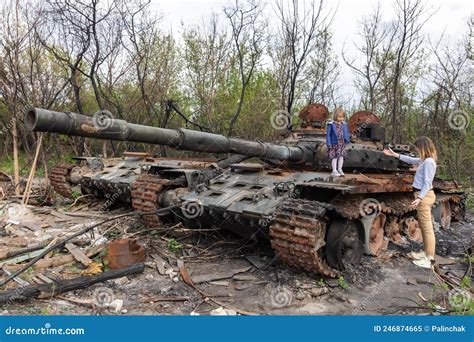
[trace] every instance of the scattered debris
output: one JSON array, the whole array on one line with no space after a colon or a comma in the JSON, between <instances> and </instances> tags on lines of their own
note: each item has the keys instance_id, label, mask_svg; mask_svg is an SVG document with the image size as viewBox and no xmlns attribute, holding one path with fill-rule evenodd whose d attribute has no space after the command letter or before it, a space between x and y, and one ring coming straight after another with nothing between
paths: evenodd
<instances>
[{"instance_id":1,"label":"scattered debris","mask_svg":"<svg viewBox=\"0 0 474 342\"><path fill-rule=\"evenodd\" d=\"M152 255L152 256L155 261L156 266L157 270L160 275L165 275L166 270L165 267L166 263L160 256L156 255Z\"/></svg>"},{"instance_id":2,"label":"scattered debris","mask_svg":"<svg viewBox=\"0 0 474 342\"><path fill-rule=\"evenodd\" d=\"M212 285L221 286L225 286L225 287L229 286L230 282L229 281L221 280L219 281L214 281L208 282Z\"/></svg>"},{"instance_id":3,"label":"scattered debris","mask_svg":"<svg viewBox=\"0 0 474 342\"><path fill-rule=\"evenodd\" d=\"M122 310L123 304L123 300L120 299L116 299L106 305L107 306L115 309L115 312L120 312Z\"/></svg>"},{"instance_id":4,"label":"scattered debris","mask_svg":"<svg viewBox=\"0 0 474 342\"><path fill-rule=\"evenodd\" d=\"M124 276L124 277L119 278L114 280L114 283L117 285L121 286L126 284L130 281L129 280L128 278Z\"/></svg>"},{"instance_id":5,"label":"scattered debris","mask_svg":"<svg viewBox=\"0 0 474 342\"><path fill-rule=\"evenodd\" d=\"M236 316L237 314L238 313L234 310L226 309L222 307L218 307L218 308L212 310L210 313L211 316Z\"/></svg>"},{"instance_id":6,"label":"scattered debris","mask_svg":"<svg viewBox=\"0 0 474 342\"><path fill-rule=\"evenodd\" d=\"M319 288L312 288L310 291L310 295L313 297L318 297L328 293L329 291L330 290L326 287L323 287Z\"/></svg>"},{"instance_id":7,"label":"scattered debris","mask_svg":"<svg viewBox=\"0 0 474 342\"><path fill-rule=\"evenodd\" d=\"M224 279L228 279L233 277L238 274L246 272L251 269L251 267L247 267L245 268L237 269L223 272L219 272L208 274L196 276L195 277L194 275L192 279L194 284L197 284L207 282Z\"/></svg>"}]
</instances>

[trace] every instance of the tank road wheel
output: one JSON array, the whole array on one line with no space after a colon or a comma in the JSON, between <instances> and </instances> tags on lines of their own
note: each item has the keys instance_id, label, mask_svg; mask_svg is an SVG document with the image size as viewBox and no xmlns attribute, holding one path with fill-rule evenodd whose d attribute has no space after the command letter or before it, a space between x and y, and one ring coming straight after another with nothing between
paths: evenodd
<instances>
[{"instance_id":1,"label":"tank road wheel","mask_svg":"<svg viewBox=\"0 0 474 342\"><path fill-rule=\"evenodd\" d=\"M438 222L443 229L449 229L450 227L452 215L451 217L451 207L450 202L447 200L437 204L433 209L433 215L436 222Z\"/></svg>"},{"instance_id":2,"label":"tank road wheel","mask_svg":"<svg viewBox=\"0 0 474 342\"><path fill-rule=\"evenodd\" d=\"M319 273L326 276L335 277L336 273L327 265L324 259L325 234L326 234L327 223L324 217L326 210L324 203L295 199L288 199L278 208L275 219L269 230L271 245L275 252L276 256L289 265L309 271Z\"/></svg>"},{"instance_id":3,"label":"tank road wheel","mask_svg":"<svg viewBox=\"0 0 474 342\"><path fill-rule=\"evenodd\" d=\"M465 215L465 202L463 198L461 197L457 198L455 197L451 203L450 201L451 207L451 211L452 213L451 218L452 222L460 222L464 219Z\"/></svg>"},{"instance_id":4,"label":"tank road wheel","mask_svg":"<svg viewBox=\"0 0 474 342\"><path fill-rule=\"evenodd\" d=\"M135 211L152 212L159 209L159 197L165 185L169 184L169 180L160 177L156 175L151 175L146 174L138 176L131 186L131 190L132 206ZM147 228L157 228L161 226L160 216L151 214L149 215L143 216L139 219Z\"/></svg>"},{"instance_id":5,"label":"tank road wheel","mask_svg":"<svg viewBox=\"0 0 474 342\"><path fill-rule=\"evenodd\" d=\"M401 229L398 218L395 216L388 216L387 222L385 228L386 233L390 240L394 243L400 245L405 243L405 239L404 238L401 234Z\"/></svg>"},{"instance_id":6,"label":"tank road wheel","mask_svg":"<svg viewBox=\"0 0 474 342\"><path fill-rule=\"evenodd\" d=\"M64 164L60 164L53 167L49 178L52 186L57 193L66 198L73 199L72 185L69 181L69 176L74 168L79 166L75 164L66 163Z\"/></svg>"},{"instance_id":7,"label":"tank road wheel","mask_svg":"<svg viewBox=\"0 0 474 342\"><path fill-rule=\"evenodd\" d=\"M386 220L386 215L382 213L378 213L377 215L368 215L361 218L361 223L363 224L365 233L364 235L365 239L364 247L366 253L371 255L378 256L382 251L386 249L388 245L388 241L384 237L384 228Z\"/></svg>"},{"instance_id":8,"label":"tank road wheel","mask_svg":"<svg viewBox=\"0 0 474 342\"><path fill-rule=\"evenodd\" d=\"M405 218L403 221L403 227L405 235L408 236L409 239L413 241L422 242L422 233L420 227L419 229L418 221L413 217L412 216Z\"/></svg>"},{"instance_id":9,"label":"tank road wheel","mask_svg":"<svg viewBox=\"0 0 474 342\"><path fill-rule=\"evenodd\" d=\"M351 220L334 220L329 227L326 238L326 257L329 265L340 270L344 270L349 265L355 265L360 264L363 253L362 235L360 230L359 230L356 222Z\"/></svg>"}]
</instances>

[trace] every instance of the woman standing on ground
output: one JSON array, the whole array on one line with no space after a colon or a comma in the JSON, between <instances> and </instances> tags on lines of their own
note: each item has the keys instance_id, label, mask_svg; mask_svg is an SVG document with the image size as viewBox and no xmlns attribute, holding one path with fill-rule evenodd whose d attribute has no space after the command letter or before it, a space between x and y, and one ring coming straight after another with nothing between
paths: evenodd
<instances>
[{"instance_id":1,"label":"woman standing on ground","mask_svg":"<svg viewBox=\"0 0 474 342\"><path fill-rule=\"evenodd\" d=\"M412 206L417 209L418 224L422 232L424 251L418 252L411 252L410 256L414 259L413 263L420 267L429 268L434 264L435 248L435 236L432 221L431 209L436 199L435 194L432 188L432 184L436 171L437 153L434 145L431 139L427 137L418 137L414 144L418 152L419 158L415 158L400 154L395 152L389 148L384 150L384 154L398 158L402 161L409 164L418 165L413 184L416 199L412 202Z\"/></svg>"}]
</instances>

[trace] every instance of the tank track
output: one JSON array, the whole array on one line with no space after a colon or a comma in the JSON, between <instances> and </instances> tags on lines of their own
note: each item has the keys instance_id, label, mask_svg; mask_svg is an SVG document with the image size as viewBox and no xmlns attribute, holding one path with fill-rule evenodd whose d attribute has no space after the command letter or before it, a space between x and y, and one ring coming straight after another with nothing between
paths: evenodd
<instances>
[{"instance_id":1,"label":"tank track","mask_svg":"<svg viewBox=\"0 0 474 342\"><path fill-rule=\"evenodd\" d=\"M329 277L335 277L337 273L329 267L324 259L324 254L325 238L327 223L325 216L329 204L299 199L288 199L278 208L275 219L269 230L271 245L275 252L276 256L285 262L298 268L319 273Z\"/></svg>"},{"instance_id":2,"label":"tank track","mask_svg":"<svg viewBox=\"0 0 474 342\"><path fill-rule=\"evenodd\" d=\"M164 179L157 175L148 174L144 174L137 177L137 179L132 183L131 190L132 206L134 210L145 212L150 212L158 210L159 208L158 202L160 193L165 189L163 188L171 182L166 179ZM148 228L157 228L161 226L161 221L159 215L147 215L140 218L141 222Z\"/></svg>"},{"instance_id":3,"label":"tank track","mask_svg":"<svg viewBox=\"0 0 474 342\"><path fill-rule=\"evenodd\" d=\"M277 210L274 220L269 229L270 241L277 257L295 267L333 277L337 276L337 271L333 270L325 261L325 237L328 224L326 213L330 212L350 220L355 220L362 218L361 204L366 201L375 199L378 206L377 210L387 215L387 221L392 222L385 225L396 225L395 233L401 234L401 226L405 220L412 217L416 210L411 207L413 193L395 193L389 194L385 193L368 197L364 195L343 195L328 203L299 199L286 199ZM436 204L447 202L460 203L463 195L453 194L438 194Z\"/></svg>"},{"instance_id":4,"label":"tank track","mask_svg":"<svg viewBox=\"0 0 474 342\"><path fill-rule=\"evenodd\" d=\"M66 198L73 199L73 194L72 187L67 178L70 172L73 168L77 166L76 164L64 163L65 164L60 164L53 167L49 178L52 186L57 193Z\"/></svg>"}]
</instances>

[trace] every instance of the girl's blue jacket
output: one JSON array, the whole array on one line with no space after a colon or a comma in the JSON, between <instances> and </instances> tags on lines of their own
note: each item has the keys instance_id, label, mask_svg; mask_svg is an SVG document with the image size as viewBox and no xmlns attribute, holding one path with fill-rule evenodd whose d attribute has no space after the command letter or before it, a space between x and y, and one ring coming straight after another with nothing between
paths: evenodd
<instances>
[{"instance_id":1,"label":"girl's blue jacket","mask_svg":"<svg viewBox=\"0 0 474 342\"><path fill-rule=\"evenodd\" d=\"M332 120L327 122L326 129L326 142L328 146L335 145L337 145L338 141L337 135L336 132L336 123ZM342 122L343 128L343 135L344 141L347 145L350 141L350 138L349 133L348 126L346 122Z\"/></svg>"}]
</instances>

